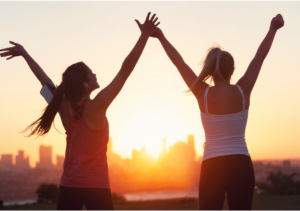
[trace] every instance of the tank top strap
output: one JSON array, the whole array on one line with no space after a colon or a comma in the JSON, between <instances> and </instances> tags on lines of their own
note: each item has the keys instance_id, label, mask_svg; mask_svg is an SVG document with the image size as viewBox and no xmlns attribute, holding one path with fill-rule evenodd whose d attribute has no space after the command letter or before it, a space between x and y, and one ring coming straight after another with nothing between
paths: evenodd
<instances>
[{"instance_id":1,"label":"tank top strap","mask_svg":"<svg viewBox=\"0 0 300 211\"><path fill-rule=\"evenodd\" d=\"M208 113L207 99L208 91L210 87L208 86L205 91L204 98L205 112Z\"/></svg>"},{"instance_id":2,"label":"tank top strap","mask_svg":"<svg viewBox=\"0 0 300 211\"><path fill-rule=\"evenodd\" d=\"M83 119L83 115L85 111L86 107L87 104L90 99L89 99L85 100L83 107L82 116Z\"/></svg>"},{"instance_id":3,"label":"tank top strap","mask_svg":"<svg viewBox=\"0 0 300 211\"><path fill-rule=\"evenodd\" d=\"M67 102L67 107L68 113L70 117L69 110L69 108L68 108L70 106L72 111L73 111L75 117L76 115L79 119L80 121L82 118L79 114L80 111L85 108L86 104L88 101L89 100L85 100L82 104L80 108L79 108L77 112L74 110L71 104L71 102ZM69 106L68 105L69 103Z\"/></svg>"},{"instance_id":4,"label":"tank top strap","mask_svg":"<svg viewBox=\"0 0 300 211\"><path fill-rule=\"evenodd\" d=\"M242 88L238 85L236 83L236 85L240 92L242 96L243 100L243 110L245 110L246 104L244 94Z\"/></svg>"}]
</instances>

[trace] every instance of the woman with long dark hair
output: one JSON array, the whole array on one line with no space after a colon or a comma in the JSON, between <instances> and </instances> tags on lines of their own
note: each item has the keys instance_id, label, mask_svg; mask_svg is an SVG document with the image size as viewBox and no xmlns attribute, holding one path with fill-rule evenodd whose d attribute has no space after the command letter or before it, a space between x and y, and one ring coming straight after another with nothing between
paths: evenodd
<instances>
[{"instance_id":1,"label":"woman with long dark hair","mask_svg":"<svg viewBox=\"0 0 300 211\"><path fill-rule=\"evenodd\" d=\"M168 56L178 70L187 85L196 98L201 112L201 118L205 133L206 139L200 178L199 193L199 208L205 210L212 209L221 211L226 193L230 209L251 209L251 206L255 181L252 163L245 140L245 132L250 102L250 96L258 76L264 60L270 49L277 30L284 26L283 17L279 14L272 19L267 35L259 47L244 76L234 85L230 84L230 80L235 68L234 64L234 60L230 53L223 50L219 47L210 48L204 61L202 70L199 76L196 75L166 38L160 29L157 27L151 36L158 38ZM205 81L209 79L213 80L214 86L210 87Z\"/></svg>"},{"instance_id":2,"label":"woman with long dark hair","mask_svg":"<svg viewBox=\"0 0 300 211\"><path fill-rule=\"evenodd\" d=\"M96 76L88 66L82 62L76 63L68 67L62 76L62 82L55 90L53 97L51 101L40 118L27 127L25 131L31 130L30 136L35 135L42 136L48 133L50 129L55 117L58 111L67 134L67 145L64 164L64 169L60 183L57 209L69 209L67 210L82 209L84 204L88 209L96 210L101 209L113 209L108 173L107 156L106 158L107 145L109 138L109 127L106 112L109 106L121 90L127 79L133 70L146 44L149 37L160 22L156 23L155 13L151 18L149 12L145 21L141 28L141 34L136 44L124 61L120 70L114 79L109 85L98 93L94 99L90 99L91 92L99 87ZM11 56L8 59L18 56L22 56L27 62L33 72L43 86L47 82L50 86L55 87L53 82L30 56L21 45L13 42L9 42L15 46L13 47L2 49L1 57Z\"/></svg>"}]
</instances>

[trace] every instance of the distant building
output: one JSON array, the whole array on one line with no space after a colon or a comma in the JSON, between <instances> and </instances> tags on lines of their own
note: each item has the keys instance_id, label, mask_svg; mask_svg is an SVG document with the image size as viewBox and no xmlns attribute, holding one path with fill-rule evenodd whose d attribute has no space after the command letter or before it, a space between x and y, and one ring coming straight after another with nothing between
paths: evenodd
<instances>
[{"instance_id":1,"label":"distant building","mask_svg":"<svg viewBox=\"0 0 300 211\"><path fill-rule=\"evenodd\" d=\"M110 167L114 165L122 165L122 163L123 159L118 155L119 154L113 153L112 147L113 141L111 137L110 136L109 141L107 145L107 158L108 166Z\"/></svg>"},{"instance_id":2,"label":"distant building","mask_svg":"<svg viewBox=\"0 0 300 211\"><path fill-rule=\"evenodd\" d=\"M158 160L159 160L160 165L165 165L168 161L168 155L166 143L166 137L165 137L161 140L162 142L162 148L159 154Z\"/></svg>"},{"instance_id":3,"label":"distant building","mask_svg":"<svg viewBox=\"0 0 300 211\"><path fill-rule=\"evenodd\" d=\"M16 169L21 170L29 169L30 168L29 163L29 156L26 157L28 158L25 158L24 153L24 151L23 150L19 150L18 153L15 158L16 158Z\"/></svg>"},{"instance_id":4,"label":"distant building","mask_svg":"<svg viewBox=\"0 0 300 211\"><path fill-rule=\"evenodd\" d=\"M11 170L13 166L13 155L11 154L2 154L1 157L1 169L6 170Z\"/></svg>"},{"instance_id":5,"label":"distant building","mask_svg":"<svg viewBox=\"0 0 300 211\"><path fill-rule=\"evenodd\" d=\"M109 139L107 146L107 153L111 154L112 152L112 139L110 136Z\"/></svg>"},{"instance_id":6,"label":"distant building","mask_svg":"<svg viewBox=\"0 0 300 211\"><path fill-rule=\"evenodd\" d=\"M40 162L37 162L37 163L36 167L39 168L49 169L53 168L52 157L52 146L45 146L41 145L39 149L39 154Z\"/></svg>"},{"instance_id":7,"label":"distant building","mask_svg":"<svg viewBox=\"0 0 300 211\"><path fill-rule=\"evenodd\" d=\"M151 165L150 166L154 164L155 160L152 154L148 153L146 149L146 145L139 150L134 149L132 152L132 160L135 165L140 168L143 167L147 166Z\"/></svg>"},{"instance_id":8,"label":"distant building","mask_svg":"<svg viewBox=\"0 0 300 211\"><path fill-rule=\"evenodd\" d=\"M166 136L163 140L162 138L162 144L163 146L161 151L159 157L163 157L167 156L167 152L166 141Z\"/></svg>"},{"instance_id":9,"label":"distant building","mask_svg":"<svg viewBox=\"0 0 300 211\"><path fill-rule=\"evenodd\" d=\"M194 135L188 135L187 138L187 143L188 141L187 145L189 153L190 159L192 161L194 161L196 157L195 144Z\"/></svg>"},{"instance_id":10,"label":"distant building","mask_svg":"<svg viewBox=\"0 0 300 211\"><path fill-rule=\"evenodd\" d=\"M284 162L283 160L282 167L282 172L286 174L294 173L292 171L291 161L289 160L285 160Z\"/></svg>"},{"instance_id":11,"label":"distant building","mask_svg":"<svg viewBox=\"0 0 300 211\"><path fill-rule=\"evenodd\" d=\"M285 160L284 162L283 160L283 164L282 167L285 168L291 168L291 162L289 160Z\"/></svg>"},{"instance_id":12,"label":"distant building","mask_svg":"<svg viewBox=\"0 0 300 211\"><path fill-rule=\"evenodd\" d=\"M173 165L176 163L176 165L184 166L188 164L192 164L196 159L195 154L194 137L193 135L189 135L188 138L188 143L181 141L176 142L174 145L169 147L169 156L168 156L170 164Z\"/></svg>"}]
</instances>

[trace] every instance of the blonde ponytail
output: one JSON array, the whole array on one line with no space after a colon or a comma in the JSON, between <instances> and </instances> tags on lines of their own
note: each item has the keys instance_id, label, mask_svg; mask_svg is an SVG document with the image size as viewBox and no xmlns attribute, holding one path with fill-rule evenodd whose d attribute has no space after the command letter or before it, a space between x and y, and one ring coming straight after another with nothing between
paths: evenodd
<instances>
[{"instance_id":1,"label":"blonde ponytail","mask_svg":"<svg viewBox=\"0 0 300 211\"><path fill-rule=\"evenodd\" d=\"M200 88L198 87L202 85L209 79L211 79L211 81L217 76L226 81L224 75L229 76L227 75L232 74L229 70L233 67L234 69L234 62L232 56L227 52L222 50L220 46L215 46L208 49L207 54L204 61L202 63L203 68L202 69L199 75L190 88L186 93L190 93L196 88Z\"/></svg>"}]
</instances>

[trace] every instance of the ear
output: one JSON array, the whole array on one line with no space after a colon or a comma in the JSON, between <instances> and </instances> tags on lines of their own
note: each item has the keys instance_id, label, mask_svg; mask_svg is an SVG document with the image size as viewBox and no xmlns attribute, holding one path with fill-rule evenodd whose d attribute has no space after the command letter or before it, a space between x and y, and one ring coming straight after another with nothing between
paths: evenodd
<instances>
[{"instance_id":1,"label":"ear","mask_svg":"<svg viewBox=\"0 0 300 211\"><path fill-rule=\"evenodd\" d=\"M88 86L87 82L83 82L83 86L84 88L88 88Z\"/></svg>"}]
</instances>

